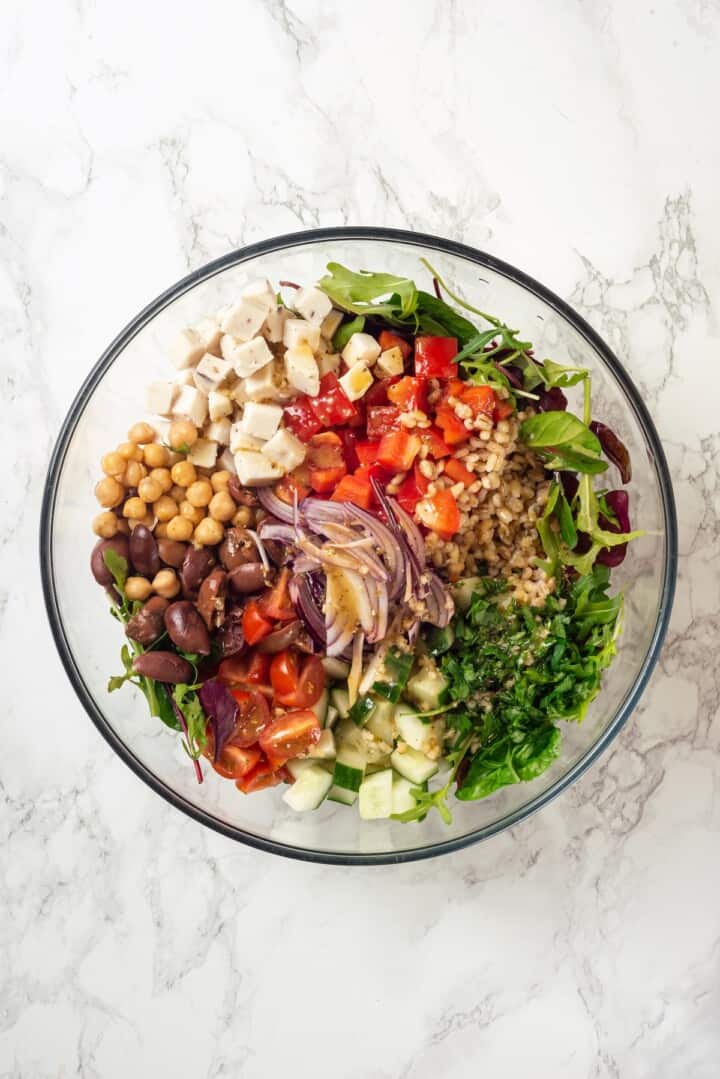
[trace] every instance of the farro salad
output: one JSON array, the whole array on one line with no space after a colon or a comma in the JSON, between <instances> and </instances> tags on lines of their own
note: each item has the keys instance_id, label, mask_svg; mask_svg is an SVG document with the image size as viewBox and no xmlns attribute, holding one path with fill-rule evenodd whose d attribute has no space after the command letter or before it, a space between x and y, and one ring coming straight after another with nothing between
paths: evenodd
<instances>
[{"instance_id":1,"label":"farro salad","mask_svg":"<svg viewBox=\"0 0 720 1079\"><path fill-rule=\"evenodd\" d=\"M612 659L621 622L622 595L609 595L610 574L635 536L629 518L630 459L620 437L593 417L590 371L538 358L516 330L453 294L427 262L433 292L392 274L355 272L332 262L318 284L252 282L227 307L180 332L169 348L176 375L147 387L147 420L133 424L125 441L103 457L91 568L125 630L121 673L109 679L110 693L129 683L145 695L151 714L179 733L199 783L207 766L246 794L284 783L283 801L296 812L316 809L327 799L358 808L361 818L418 821L434 810L450 821L449 797L470 801L544 773L559 754L562 722L581 721ZM572 386L581 401L578 416L569 411L565 390ZM620 488L607 478L610 464L619 472Z\"/></svg>"}]
</instances>

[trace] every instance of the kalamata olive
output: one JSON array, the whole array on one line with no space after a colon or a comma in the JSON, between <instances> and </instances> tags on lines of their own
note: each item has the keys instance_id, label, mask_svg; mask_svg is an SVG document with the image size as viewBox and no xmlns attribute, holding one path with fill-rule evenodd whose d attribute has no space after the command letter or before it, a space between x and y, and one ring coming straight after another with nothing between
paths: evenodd
<instances>
[{"instance_id":1,"label":"kalamata olive","mask_svg":"<svg viewBox=\"0 0 720 1079\"><path fill-rule=\"evenodd\" d=\"M151 596L143 606L129 621L126 628L126 635L131 639L144 646L148 646L158 639L164 631L164 613L168 605L169 601L162 596Z\"/></svg>"},{"instance_id":2,"label":"kalamata olive","mask_svg":"<svg viewBox=\"0 0 720 1079\"><path fill-rule=\"evenodd\" d=\"M178 569L181 567L187 552L188 548L187 544L179 541L175 541L167 538L162 538L158 540L158 548L161 561L166 565Z\"/></svg>"},{"instance_id":3,"label":"kalamata olive","mask_svg":"<svg viewBox=\"0 0 720 1079\"><path fill-rule=\"evenodd\" d=\"M238 606L227 610L224 623L216 632L213 639L215 644L219 646L224 657L241 653L246 647L242 630L242 608Z\"/></svg>"},{"instance_id":4,"label":"kalamata olive","mask_svg":"<svg viewBox=\"0 0 720 1079\"><path fill-rule=\"evenodd\" d=\"M159 681L169 683L189 683L193 675L193 669L189 662L173 652L160 650L143 653L133 659L133 670L140 675Z\"/></svg>"},{"instance_id":5,"label":"kalamata olive","mask_svg":"<svg viewBox=\"0 0 720 1079\"><path fill-rule=\"evenodd\" d=\"M212 553L206 548L196 548L190 547L187 551L182 564L180 575L183 588L185 594L194 594L215 563L215 559Z\"/></svg>"},{"instance_id":6,"label":"kalamata olive","mask_svg":"<svg viewBox=\"0 0 720 1079\"><path fill-rule=\"evenodd\" d=\"M289 546L276 540L267 540L263 541L266 552L272 562L278 566L285 564L289 559L291 554L291 550Z\"/></svg>"},{"instance_id":7,"label":"kalamata olive","mask_svg":"<svg viewBox=\"0 0 720 1079\"><path fill-rule=\"evenodd\" d=\"M289 647L298 637L302 629L302 623L298 620L288 623L281 628L270 633L261 640L256 647L258 652L273 654L280 652Z\"/></svg>"},{"instance_id":8,"label":"kalamata olive","mask_svg":"<svg viewBox=\"0 0 720 1079\"><path fill-rule=\"evenodd\" d=\"M99 540L92 550L90 562L91 571L97 583L105 587L112 585L113 578L104 561L104 553L108 550L113 550L121 557L130 563L129 546L127 537L123 535L117 535L111 538Z\"/></svg>"},{"instance_id":9,"label":"kalamata olive","mask_svg":"<svg viewBox=\"0 0 720 1079\"><path fill-rule=\"evenodd\" d=\"M226 570L230 571L236 567L245 563L257 561L257 548L248 531L244 529L234 527L227 530L218 552L219 558Z\"/></svg>"},{"instance_id":10,"label":"kalamata olive","mask_svg":"<svg viewBox=\"0 0 720 1079\"><path fill-rule=\"evenodd\" d=\"M194 604L186 599L172 603L164 612L164 624L170 638L177 647L184 651L206 655L210 653L210 645L208 631Z\"/></svg>"},{"instance_id":11,"label":"kalamata olive","mask_svg":"<svg viewBox=\"0 0 720 1079\"><path fill-rule=\"evenodd\" d=\"M129 542L130 557L134 568L140 574L152 579L160 569L160 559L157 542L152 532L144 524L139 524L132 530Z\"/></svg>"},{"instance_id":12,"label":"kalamata olive","mask_svg":"<svg viewBox=\"0 0 720 1079\"><path fill-rule=\"evenodd\" d=\"M196 603L197 609L209 630L221 624L224 619L225 600L227 592L227 574L221 567L215 567L201 584Z\"/></svg>"},{"instance_id":13,"label":"kalamata olive","mask_svg":"<svg viewBox=\"0 0 720 1079\"><path fill-rule=\"evenodd\" d=\"M242 486L237 476L231 475L228 484L228 490L234 501L240 505L254 507L258 505L258 500L255 492Z\"/></svg>"},{"instance_id":14,"label":"kalamata olive","mask_svg":"<svg viewBox=\"0 0 720 1079\"><path fill-rule=\"evenodd\" d=\"M231 585L235 591L241 594L250 594L263 588L265 583L265 573L261 562L249 562L235 567L229 572L229 578Z\"/></svg>"}]
</instances>

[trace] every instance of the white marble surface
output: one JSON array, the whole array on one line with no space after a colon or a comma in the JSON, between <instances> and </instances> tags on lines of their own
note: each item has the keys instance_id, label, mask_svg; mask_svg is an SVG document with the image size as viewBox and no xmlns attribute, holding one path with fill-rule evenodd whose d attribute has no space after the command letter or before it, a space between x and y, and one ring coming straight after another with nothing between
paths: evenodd
<instances>
[{"instance_id":1,"label":"white marble surface","mask_svg":"<svg viewBox=\"0 0 720 1079\"><path fill-rule=\"evenodd\" d=\"M0 622L4 706L0 712L0 1077L271 1077L287 1074L358 1079L534 1075L556 1079L714 1079L720 1067L720 824L718 400L719 146L715 133L720 15L717 0L523 2L262 0L192 4L101 0L5 0L0 11L0 361L3 388ZM542 814L483 846L427 863L367 870L314 867L243 849L179 815L142 785L107 748L80 709L56 659L42 607L36 556L38 510L48 455L65 410L97 354L141 305L190 268L245 242L304 227L344 223L400 225L460 238L518 264L575 303L604 333L642 385L665 441L677 487L682 555L678 598L663 659L635 717L597 767Z\"/></svg>"}]
</instances>

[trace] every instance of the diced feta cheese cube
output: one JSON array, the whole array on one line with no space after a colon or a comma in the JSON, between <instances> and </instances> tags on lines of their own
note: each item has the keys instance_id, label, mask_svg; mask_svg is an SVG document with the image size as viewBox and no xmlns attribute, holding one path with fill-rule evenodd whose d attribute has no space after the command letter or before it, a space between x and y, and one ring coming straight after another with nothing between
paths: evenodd
<instances>
[{"instance_id":1,"label":"diced feta cheese cube","mask_svg":"<svg viewBox=\"0 0 720 1079\"><path fill-rule=\"evenodd\" d=\"M282 418L283 412L282 408L278 405L249 402L245 405L242 418L242 426L245 432L256 438L266 441L274 435L278 428Z\"/></svg>"},{"instance_id":2,"label":"diced feta cheese cube","mask_svg":"<svg viewBox=\"0 0 720 1079\"><path fill-rule=\"evenodd\" d=\"M201 376L215 388L219 387L226 379L233 369L232 363L206 352L199 362L196 368L196 373Z\"/></svg>"},{"instance_id":3,"label":"diced feta cheese cube","mask_svg":"<svg viewBox=\"0 0 720 1079\"><path fill-rule=\"evenodd\" d=\"M364 395L373 383L373 377L367 368L362 364L355 364L338 380L348 398L352 401L359 399Z\"/></svg>"},{"instance_id":4,"label":"diced feta cheese cube","mask_svg":"<svg viewBox=\"0 0 720 1079\"><path fill-rule=\"evenodd\" d=\"M319 373L321 378L330 373L337 373L340 365L340 354L336 352L325 351L319 351L316 357Z\"/></svg>"},{"instance_id":5,"label":"diced feta cheese cube","mask_svg":"<svg viewBox=\"0 0 720 1079\"><path fill-rule=\"evenodd\" d=\"M266 308L266 314L277 304L277 297L269 280L265 279L258 279L251 282L241 290L241 297L263 306Z\"/></svg>"},{"instance_id":6,"label":"diced feta cheese cube","mask_svg":"<svg viewBox=\"0 0 720 1079\"><path fill-rule=\"evenodd\" d=\"M237 474L234 456L230 449L226 447L223 451L217 463L219 468L229 472L233 475Z\"/></svg>"},{"instance_id":7,"label":"diced feta cheese cube","mask_svg":"<svg viewBox=\"0 0 720 1079\"><path fill-rule=\"evenodd\" d=\"M246 401L253 401L274 400L276 396L276 389L273 378L274 364L270 362L243 381L243 396Z\"/></svg>"},{"instance_id":8,"label":"diced feta cheese cube","mask_svg":"<svg viewBox=\"0 0 720 1079\"><path fill-rule=\"evenodd\" d=\"M243 341L248 341L260 331L269 309L268 305L253 299L241 298L223 311L220 321L220 327L223 332Z\"/></svg>"},{"instance_id":9,"label":"diced feta cheese cube","mask_svg":"<svg viewBox=\"0 0 720 1079\"><path fill-rule=\"evenodd\" d=\"M239 450L234 457L237 475L241 483L246 486L257 486L270 484L283 475L282 469L278 467L262 453L252 450Z\"/></svg>"},{"instance_id":10,"label":"diced feta cheese cube","mask_svg":"<svg viewBox=\"0 0 720 1079\"><path fill-rule=\"evenodd\" d=\"M342 353L342 357L348 368L360 362L369 367L376 361L381 351L379 343L368 333L355 333L350 338Z\"/></svg>"},{"instance_id":11,"label":"diced feta cheese cube","mask_svg":"<svg viewBox=\"0 0 720 1079\"><path fill-rule=\"evenodd\" d=\"M208 439L221 445L226 447L229 443L230 438L231 422L227 417L212 422L205 427L205 434Z\"/></svg>"},{"instance_id":12,"label":"diced feta cheese cube","mask_svg":"<svg viewBox=\"0 0 720 1079\"><path fill-rule=\"evenodd\" d=\"M302 344L308 345L310 349L314 351L318 348L320 339L320 330L318 326L314 326L305 320L288 318L285 323L283 335L283 342L287 348L293 348Z\"/></svg>"},{"instance_id":13,"label":"diced feta cheese cube","mask_svg":"<svg viewBox=\"0 0 720 1079\"><path fill-rule=\"evenodd\" d=\"M203 438L199 438L190 449L187 456L188 461L198 467L206 468L210 468L214 467L217 455L218 445L215 441Z\"/></svg>"},{"instance_id":14,"label":"diced feta cheese cube","mask_svg":"<svg viewBox=\"0 0 720 1079\"><path fill-rule=\"evenodd\" d=\"M203 340L193 328L187 328L177 334L170 346L170 358L175 367L180 370L194 366L205 352L205 346Z\"/></svg>"},{"instance_id":15,"label":"diced feta cheese cube","mask_svg":"<svg viewBox=\"0 0 720 1079\"><path fill-rule=\"evenodd\" d=\"M217 391L211 390L208 395L208 408L210 420L214 422L232 414L233 405L231 400L227 394Z\"/></svg>"},{"instance_id":16,"label":"diced feta cheese cube","mask_svg":"<svg viewBox=\"0 0 720 1079\"><path fill-rule=\"evenodd\" d=\"M263 441L258 439L247 433L243 426L242 421L235 421L231 426L229 442L230 449L234 454L243 449L259 451L263 445Z\"/></svg>"},{"instance_id":17,"label":"diced feta cheese cube","mask_svg":"<svg viewBox=\"0 0 720 1079\"><path fill-rule=\"evenodd\" d=\"M320 327L324 319L332 311L332 302L326 294L316 287L299 288L295 293L292 307L312 325Z\"/></svg>"},{"instance_id":18,"label":"diced feta cheese cube","mask_svg":"<svg viewBox=\"0 0 720 1079\"><path fill-rule=\"evenodd\" d=\"M237 374L241 378L246 378L262 368L272 360L273 356L264 338L258 337L244 343L236 343L231 355L231 361Z\"/></svg>"},{"instance_id":19,"label":"diced feta cheese cube","mask_svg":"<svg viewBox=\"0 0 720 1079\"><path fill-rule=\"evenodd\" d=\"M263 336L271 343L277 343L282 342L285 324L288 318L288 309L281 305L274 307L268 314L265 320L262 331Z\"/></svg>"},{"instance_id":20,"label":"diced feta cheese cube","mask_svg":"<svg viewBox=\"0 0 720 1079\"><path fill-rule=\"evenodd\" d=\"M206 352L216 353L222 334L216 318L209 316L200 320L193 328L203 342Z\"/></svg>"},{"instance_id":21,"label":"diced feta cheese cube","mask_svg":"<svg viewBox=\"0 0 720 1079\"><path fill-rule=\"evenodd\" d=\"M205 394L193 386L184 386L179 391L172 407L172 415L178 417L188 417L198 428L203 425L207 417L208 400Z\"/></svg>"},{"instance_id":22,"label":"diced feta cheese cube","mask_svg":"<svg viewBox=\"0 0 720 1079\"><path fill-rule=\"evenodd\" d=\"M384 377L390 377L402 374L404 369L404 363L402 351L399 347L394 346L382 352L377 360L376 371Z\"/></svg>"},{"instance_id":23,"label":"diced feta cheese cube","mask_svg":"<svg viewBox=\"0 0 720 1079\"><path fill-rule=\"evenodd\" d=\"M161 415L167 415L170 413L172 404L177 388L172 382L162 382L158 381L148 385L146 392L146 410L150 413Z\"/></svg>"},{"instance_id":24,"label":"diced feta cheese cube","mask_svg":"<svg viewBox=\"0 0 720 1079\"><path fill-rule=\"evenodd\" d=\"M318 396L320 376L318 366L312 351L308 345L304 344L288 349L285 354L285 368L288 381L295 389L310 396Z\"/></svg>"},{"instance_id":25,"label":"diced feta cheese cube","mask_svg":"<svg viewBox=\"0 0 720 1079\"><path fill-rule=\"evenodd\" d=\"M300 465L305 458L306 448L300 440L288 430L280 429L263 447L262 452L265 457L285 472L289 472Z\"/></svg>"},{"instance_id":26,"label":"diced feta cheese cube","mask_svg":"<svg viewBox=\"0 0 720 1079\"><path fill-rule=\"evenodd\" d=\"M323 320L321 327L321 334L327 341L331 340L343 319L343 312L332 309Z\"/></svg>"}]
</instances>

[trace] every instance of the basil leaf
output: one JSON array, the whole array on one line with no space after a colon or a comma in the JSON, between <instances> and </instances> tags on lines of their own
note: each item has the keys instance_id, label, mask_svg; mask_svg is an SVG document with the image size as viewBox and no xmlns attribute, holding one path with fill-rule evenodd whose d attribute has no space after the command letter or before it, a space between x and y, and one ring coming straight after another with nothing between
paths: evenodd
<instances>
[{"instance_id":1,"label":"basil leaf","mask_svg":"<svg viewBox=\"0 0 720 1079\"><path fill-rule=\"evenodd\" d=\"M521 440L530 448L571 446L599 456L601 452L601 446L599 440L579 418L566 411L548 411L534 416L524 421L521 426L520 433Z\"/></svg>"},{"instance_id":2,"label":"basil leaf","mask_svg":"<svg viewBox=\"0 0 720 1079\"><path fill-rule=\"evenodd\" d=\"M421 328L426 332L431 332L427 323L428 316L435 325L442 327L445 336L455 337L463 347L472 338L477 336L478 332L474 324L461 315L441 299L423 291L418 291L417 309Z\"/></svg>"}]
</instances>

